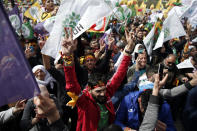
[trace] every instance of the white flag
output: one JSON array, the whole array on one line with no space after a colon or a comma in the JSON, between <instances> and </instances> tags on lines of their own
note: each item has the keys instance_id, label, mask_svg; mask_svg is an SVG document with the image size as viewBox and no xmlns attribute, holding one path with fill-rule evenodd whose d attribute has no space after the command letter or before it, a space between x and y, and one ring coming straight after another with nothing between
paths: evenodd
<instances>
[{"instance_id":1,"label":"white flag","mask_svg":"<svg viewBox=\"0 0 197 131\"><path fill-rule=\"evenodd\" d=\"M181 0L182 5L190 6L194 0Z\"/></svg>"},{"instance_id":2,"label":"white flag","mask_svg":"<svg viewBox=\"0 0 197 131\"><path fill-rule=\"evenodd\" d=\"M182 16L183 17L187 17L188 19L188 20L193 27L196 27L197 23L197 0L193 0L191 4L186 10Z\"/></svg>"},{"instance_id":3,"label":"white flag","mask_svg":"<svg viewBox=\"0 0 197 131\"><path fill-rule=\"evenodd\" d=\"M158 18L161 19L162 19L163 15L162 11L161 13L157 12L155 12L150 15L150 20L147 22L152 23L153 23L157 22Z\"/></svg>"},{"instance_id":4,"label":"white flag","mask_svg":"<svg viewBox=\"0 0 197 131\"><path fill-rule=\"evenodd\" d=\"M148 55L150 55L151 57L153 45L153 41L155 29L155 24L154 26L149 33L144 39L143 41L148 53Z\"/></svg>"},{"instance_id":5,"label":"white flag","mask_svg":"<svg viewBox=\"0 0 197 131\"><path fill-rule=\"evenodd\" d=\"M185 60L176 66L178 67L176 68L181 69L190 68L194 68L195 69L191 62L191 58Z\"/></svg>"},{"instance_id":6,"label":"white flag","mask_svg":"<svg viewBox=\"0 0 197 131\"><path fill-rule=\"evenodd\" d=\"M88 29L95 23L99 20L106 16L109 16L112 12L112 6L108 6L110 5L114 5L114 3L111 3L116 1L108 0L62 0L58 11L55 19L55 23L54 26L46 43L42 50L42 54L48 55L54 58L56 58L59 56L59 52L61 48L61 44L60 44L63 37L64 31L64 27L72 27L73 29L73 39L75 39Z\"/></svg>"},{"instance_id":7,"label":"white flag","mask_svg":"<svg viewBox=\"0 0 197 131\"><path fill-rule=\"evenodd\" d=\"M172 14L176 13L179 18L181 18L185 11L187 10L188 6L175 6L169 11L168 15L172 15Z\"/></svg>"},{"instance_id":8,"label":"white flag","mask_svg":"<svg viewBox=\"0 0 197 131\"><path fill-rule=\"evenodd\" d=\"M174 38L178 38L178 37L186 35L186 33L184 29L182 24L179 19L176 12L172 12L174 13L168 14L168 16L165 20L163 24L162 30L160 34L153 50L155 50L161 47L162 47L164 42L170 40Z\"/></svg>"},{"instance_id":9,"label":"white flag","mask_svg":"<svg viewBox=\"0 0 197 131\"><path fill-rule=\"evenodd\" d=\"M46 31L50 33L52 31L55 21L55 16L51 17L46 20L45 20L43 25Z\"/></svg>"},{"instance_id":10,"label":"white flag","mask_svg":"<svg viewBox=\"0 0 197 131\"><path fill-rule=\"evenodd\" d=\"M170 40L174 38L177 38L181 36L185 36L186 34L186 33L181 22L180 21L180 20L177 15L176 12L172 14L167 17L163 24L164 38L164 42Z\"/></svg>"}]
</instances>

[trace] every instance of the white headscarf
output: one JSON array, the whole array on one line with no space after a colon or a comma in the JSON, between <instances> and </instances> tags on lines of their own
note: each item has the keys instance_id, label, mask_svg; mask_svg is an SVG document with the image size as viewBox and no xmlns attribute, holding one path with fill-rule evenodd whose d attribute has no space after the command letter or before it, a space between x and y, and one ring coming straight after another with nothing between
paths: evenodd
<instances>
[{"instance_id":1,"label":"white headscarf","mask_svg":"<svg viewBox=\"0 0 197 131\"><path fill-rule=\"evenodd\" d=\"M52 82L56 82L56 81L45 68L43 65L38 65L34 67L33 66L32 72L35 73L38 69L42 70L45 74L45 76L44 81L40 80L36 78L37 83L42 85L47 86L49 83L52 90L54 86L54 83Z\"/></svg>"},{"instance_id":2,"label":"white headscarf","mask_svg":"<svg viewBox=\"0 0 197 131\"><path fill-rule=\"evenodd\" d=\"M138 50L139 46L143 45L141 44L137 44L134 49L134 50L132 54L132 61L134 64L135 60L135 54L138 53L139 48Z\"/></svg>"}]
</instances>

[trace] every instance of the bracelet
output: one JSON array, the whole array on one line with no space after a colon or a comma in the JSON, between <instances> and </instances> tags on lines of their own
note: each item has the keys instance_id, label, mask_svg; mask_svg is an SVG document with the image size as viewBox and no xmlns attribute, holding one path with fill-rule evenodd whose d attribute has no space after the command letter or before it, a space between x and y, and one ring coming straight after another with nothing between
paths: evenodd
<instances>
[{"instance_id":1,"label":"bracelet","mask_svg":"<svg viewBox=\"0 0 197 131\"><path fill-rule=\"evenodd\" d=\"M70 56L63 55L61 52L61 56L65 66L70 66L72 64L73 60L73 55L68 55Z\"/></svg>"}]
</instances>

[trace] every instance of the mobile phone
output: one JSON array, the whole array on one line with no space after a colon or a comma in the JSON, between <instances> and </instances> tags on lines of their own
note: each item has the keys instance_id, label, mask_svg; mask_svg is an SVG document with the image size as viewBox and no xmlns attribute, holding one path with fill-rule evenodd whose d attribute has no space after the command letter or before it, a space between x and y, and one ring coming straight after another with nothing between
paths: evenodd
<instances>
[{"instance_id":1,"label":"mobile phone","mask_svg":"<svg viewBox=\"0 0 197 131\"><path fill-rule=\"evenodd\" d=\"M34 52L34 48L35 47L31 46L29 47L31 52Z\"/></svg>"},{"instance_id":2,"label":"mobile phone","mask_svg":"<svg viewBox=\"0 0 197 131\"><path fill-rule=\"evenodd\" d=\"M162 80L163 74L163 69L164 69L163 65L159 64L158 72L159 76L159 80Z\"/></svg>"}]
</instances>

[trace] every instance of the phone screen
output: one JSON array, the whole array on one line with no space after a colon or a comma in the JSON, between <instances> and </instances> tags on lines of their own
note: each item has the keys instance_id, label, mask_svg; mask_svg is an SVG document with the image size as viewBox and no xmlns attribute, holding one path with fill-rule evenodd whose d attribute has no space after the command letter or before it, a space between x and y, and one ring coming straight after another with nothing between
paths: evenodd
<instances>
[{"instance_id":1,"label":"phone screen","mask_svg":"<svg viewBox=\"0 0 197 131\"><path fill-rule=\"evenodd\" d=\"M161 80L162 80L163 74L163 68L164 68L160 63L159 66L158 70L159 78Z\"/></svg>"}]
</instances>

